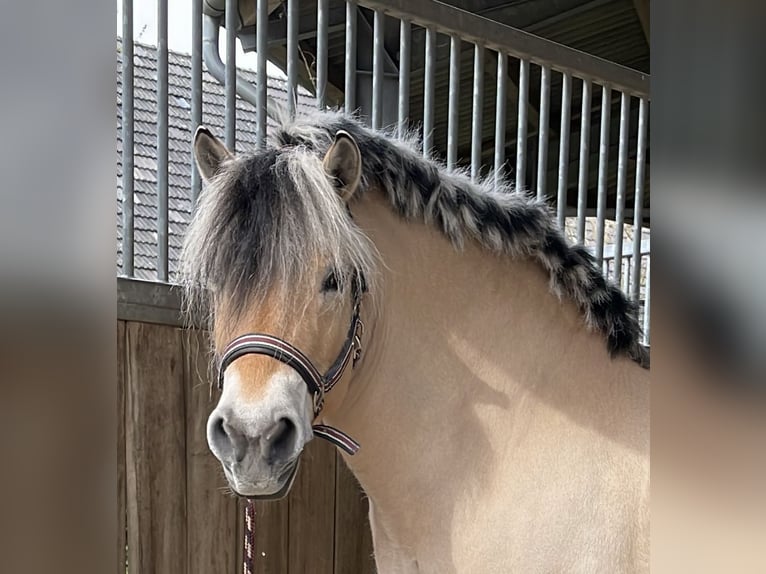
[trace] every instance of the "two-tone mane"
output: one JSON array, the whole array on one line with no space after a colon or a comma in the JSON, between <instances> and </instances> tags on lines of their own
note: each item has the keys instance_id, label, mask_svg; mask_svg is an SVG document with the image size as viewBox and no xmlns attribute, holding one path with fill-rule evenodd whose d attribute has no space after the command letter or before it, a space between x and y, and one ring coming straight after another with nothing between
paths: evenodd
<instances>
[{"instance_id":1,"label":"two-tone mane","mask_svg":"<svg viewBox=\"0 0 766 574\"><path fill-rule=\"evenodd\" d=\"M186 282L193 285L204 284L243 294L257 285L258 279L276 274L285 279L300 276L300 261L294 258L324 253L367 270L374 266L375 258L369 245L337 200L318 197L316 163L301 161L309 154L322 158L339 130L347 131L357 142L362 158L362 182L354 200L374 186L384 190L393 209L405 219L422 219L442 231L459 250L467 241L475 241L489 250L516 258L533 258L547 270L551 290L560 298L570 298L579 307L588 326L604 334L611 355L625 355L648 368L648 353L641 344L637 308L618 287L607 281L585 247L568 245L546 205L504 182L496 186L494 177L474 182L461 170L447 170L439 161L423 157L416 138L396 139L390 134L374 131L353 118L329 111L282 121L271 135L266 150L236 158L236 167L223 172L220 179L212 182L203 198L198 215L189 232L184 254Z\"/></svg>"}]
</instances>

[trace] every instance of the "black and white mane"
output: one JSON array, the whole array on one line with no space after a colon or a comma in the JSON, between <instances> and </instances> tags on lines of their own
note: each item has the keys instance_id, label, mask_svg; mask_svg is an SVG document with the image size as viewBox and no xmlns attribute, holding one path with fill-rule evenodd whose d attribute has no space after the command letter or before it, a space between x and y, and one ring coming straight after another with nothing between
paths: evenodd
<instances>
[{"instance_id":1,"label":"black and white mane","mask_svg":"<svg viewBox=\"0 0 766 574\"><path fill-rule=\"evenodd\" d=\"M328 187L328 178L316 170L338 131L345 130L356 140L362 156L363 175L356 199L375 186L385 191L393 209L405 219L421 219L442 231L459 250L467 241L476 241L490 251L537 260L549 273L551 290L558 296L572 299L583 313L587 326L604 333L611 355L626 355L647 368L649 363L648 352L640 343L641 332L636 305L616 286L606 280L585 247L568 245L546 205L504 182L496 187L494 177L474 183L463 171L448 170L438 161L423 157L416 138L396 139L393 135L372 130L355 119L335 112L320 112L281 121L270 137L265 150L232 159L203 193L197 215L189 230L183 254L183 274L187 283L246 297L260 278L282 276L283 281L301 275L300 264L293 256L324 253L366 271L375 266L370 244L344 212L340 201L322 199L321 186Z\"/></svg>"}]
</instances>

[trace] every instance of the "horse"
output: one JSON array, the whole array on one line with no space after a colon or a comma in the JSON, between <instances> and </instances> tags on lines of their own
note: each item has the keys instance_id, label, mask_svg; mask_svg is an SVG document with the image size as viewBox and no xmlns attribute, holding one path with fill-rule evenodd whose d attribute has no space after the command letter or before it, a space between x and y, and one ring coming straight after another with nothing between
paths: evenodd
<instances>
[{"instance_id":1,"label":"horse","mask_svg":"<svg viewBox=\"0 0 766 574\"><path fill-rule=\"evenodd\" d=\"M208 442L235 494L253 498L279 498L289 490L302 450L315 435L334 441L367 495L376 566L380 574L549 572L618 573L649 571L649 355L641 343L636 305L604 277L586 247L568 244L546 204L495 175L474 179L421 153L416 137L401 137L368 128L357 118L328 111L278 120L263 149L236 155L202 126L194 136L194 156L206 184L184 242L180 275L190 309L206 308L222 393L207 425Z\"/></svg>"}]
</instances>

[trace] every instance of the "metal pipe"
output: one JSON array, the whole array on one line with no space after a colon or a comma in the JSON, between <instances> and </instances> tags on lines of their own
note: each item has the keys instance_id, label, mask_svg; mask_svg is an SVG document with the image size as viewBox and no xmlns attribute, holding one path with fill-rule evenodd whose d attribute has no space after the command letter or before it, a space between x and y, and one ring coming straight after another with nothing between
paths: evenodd
<instances>
[{"instance_id":1,"label":"metal pipe","mask_svg":"<svg viewBox=\"0 0 766 574\"><path fill-rule=\"evenodd\" d=\"M294 117L297 105L297 86L298 64L298 44L299 12L299 0L287 0L287 107L289 116Z\"/></svg>"},{"instance_id":2,"label":"metal pipe","mask_svg":"<svg viewBox=\"0 0 766 574\"><path fill-rule=\"evenodd\" d=\"M133 65L134 61L133 38L133 0L123 0L122 15L122 105L121 109L122 115L121 127L122 139L122 268L122 274L129 277L134 277L134 84Z\"/></svg>"},{"instance_id":3,"label":"metal pipe","mask_svg":"<svg viewBox=\"0 0 766 574\"><path fill-rule=\"evenodd\" d=\"M202 0L192 0L192 53L191 62L192 66L191 75L191 113L192 131L202 124ZM196 206L201 188L201 178L192 152L191 165L191 191L192 209Z\"/></svg>"},{"instance_id":4,"label":"metal pipe","mask_svg":"<svg viewBox=\"0 0 766 574\"><path fill-rule=\"evenodd\" d=\"M410 55L411 41L411 25L408 20L402 19L400 23L400 44L399 67L398 119L397 130L397 134L399 138L403 138L407 131L407 120L409 113L410 87L410 79L411 59Z\"/></svg>"},{"instance_id":5,"label":"metal pipe","mask_svg":"<svg viewBox=\"0 0 766 574\"><path fill-rule=\"evenodd\" d=\"M447 158L447 166L449 170L455 167L457 159L459 116L460 63L461 53L461 42L458 36L452 35L450 41L450 59L448 103Z\"/></svg>"},{"instance_id":6,"label":"metal pipe","mask_svg":"<svg viewBox=\"0 0 766 574\"><path fill-rule=\"evenodd\" d=\"M565 72L562 78L561 118L560 125L559 158L557 201L557 221L560 229L565 230L565 212L567 205L568 177L571 107L571 96L572 78L570 74Z\"/></svg>"},{"instance_id":7,"label":"metal pipe","mask_svg":"<svg viewBox=\"0 0 766 574\"><path fill-rule=\"evenodd\" d=\"M435 48L436 31L431 28L426 28L425 55L424 84L423 142L423 155L426 157L430 156L433 145L434 107L434 71L436 53Z\"/></svg>"},{"instance_id":8,"label":"metal pipe","mask_svg":"<svg viewBox=\"0 0 766 574\"><path fill-rule=\"evenodd\" d=\"M597 262L600 264L603 258L605 229L605 216L607 193L607 185L608 181L607 176L609 156L609 145L611 110L611 87L604 85L602 89L601 118L598 176L597 211L597 225L595 254Z\"/></svg>"},{"instance_id":9,"label":"metal pipe","mask_svg":"<svg viewBox=\"0 0 766 574\"><path fill-rule=\"evenodd\" d=\"M328 71L328 29L329 7L329 0L317 0L317 60L316 65L317 75L316 79L317 83L316 89L317 101L317 107L321 110L325 109L326 105L326 94Z\"/></svg>"},{"instance_id":10,"label":"metal pipe","mask_svg":"<svg viewBox=\"0 0 766 574\"><path fill-rule=\"evenodd\" d=\"M590 80L583 78L582 93L580 139L577 211L577 243L584 244L585 238L585 212L587 208L589 158L590 150L591 108L591 98L592 88Z\"/></svg>"},{"instance_id":11,"label":"metal pipe","mask_svg":"<svg viewBox=\"0 0 766 574\"><path fill-rule=\"evenodd\" d=\"M382 10L378 9L374 14L373 45L373 66L372 89L372 129L380 129L382 124L383 71L384 33L384 14Z\"/></svg>"},{"instance_id":12,"label":"metal pipe","mask_svg":"<svg viewBox=\"0 0 766 574\"><path fill-rule=\"evenodd\" d=\"M546 198L546 185L548 150L549 115L550 103L550 68L546 66L542 66L541 72L538 141L537 172L537 195L538 199L542 199Z\"/></svg>"},{"instance_id":13,"label":"metal pipe","mask_svg":"<svg viewBox=\"0 0 766 574\"><path fill-rule=\"evenodd\" d=\"M226 45L225 95L225 142L228 149L234 151L236 147L236 46L238 19L238 5L237 0L226 0L225 9Z\"/></svg>"},{"instance_id":14,"label":"metal pipe","mask_svg":"<svg viewBox=\"0 0 766 574\"><path fill-rule=\"evenodd\" d=\"M642 213L644 198L645 171L646 159L646 147L648 104L646 98L641 98L639 106L638 131L636 166L635 195L633 218L634 233L633 244L633 263L631 284L632 288L631 294L634 301L638 301L640 294L641 254L642 232L643 217Z\"/></svg>"},{"instance_id":15,"label":"metal pipe","mask_svg":"<svg viewBox=\"0 0 766 574\"><path fill-rule=\"evenodd\" d=\"M346 27L345 60L345 113L351 115L356 109L356 79L357 57L357 5L355 1L349 0L346 5Z\"/></svg>"},{"instance_id":16,"label":"metal pipe","mask_svg":"<svg viewBox=\"0 0 766 574\"><path fill-rule=\"evenodd\" d=\"M225 66L221 58L219 50L219 37L220 21L216 18L203 13L203 46L202 51L204 64L207 70L221 85L225 85ZM250 103L258 109L258 96L260 88L256 89L250 82L237 75L236 80L236 92L244 100ZM269 117L276 117L280 113L283 107L271 98L266 96L266 110ZM267 33L265 27L262 36L264 39L263 50L259 39L256 48L259 54L263 53L263 65L264 75L258 77L265 77L266 63L266 45ZM259 19L266 27L267 23L267 14L268 0L258 0L258 14L265 13L266 17ZM261 65L261 59L259 55L257 66ZM259 29L257 25L257 35Z\"/></svg>"},{"instance_id":17,"label":"metal pipe","mask_svg":"<svg viewBox=\"0 0 766 574\"><path fill-rule=\"evenodd\" d=\"M616 201L615 250L615 281L621 285L622 269L622 254L624 223L624 216L626 197L627 160L629 141L629 130L630 96L623 92L621 96L621 103L619 137L617 182Z\"/></svg>"},{"instance_id":18,"label":"metal pipe","mask_svg":"<svg viewBox=\"0 0 766 574\"><path fill-rule=\"evenodd\" d=\"M529 78L529 61L521 59L520 62L519 80L518 101L518 117L516 147L516 171L515 175L516 187L522 190L525 186L527 130Z\"/></svg>"},{"instance_id":19,"label":"metal pipe","mask_svg":"<svg viewBox=\"0 0 766 574\"><path fill-rule=\"evenodd\" d=\"M158 206L157 229L158 252L157 257L157 276L160 281L167 282L168 278L168 113L168 0L158 0L157 37L158 54L157 75L157 184Z\"/></svg>"},{"instance_id":20,"label":"metal pipe","mask_svg":"<svg viewBox=\"0 0 766 574\"><path fill-rule=\"evenodd\" d=\"M497 71L496 104L494 169L495 187L499 186L500 180L503 174L503 167L505 160L505 138L506 124L507 92L507 57L503 52L498 52Z\"/></svg>"},{"instance_id":21,"label":"metal pipe","mask_svg":"<svg viewBox=\"0 0 766 574\"><path fill-rule=\"evenodd\" d=\"M267 118L269 114L269 106L272 102L267 93L268 85L267 59L268 51L268 0L257 0L256 44L257 54L256 69L257 83L255 97L257 133L256 148L261 149L265 147L266 138ZM248 81L248 88L252 87Z\"/></svg>"},{"instance_id":22,"label":"metal pipe","mask_svg":"<svg viewBox=\"0 0 766 574\"><path fill-rule=\"evenodd\" d=\"M473 90L471 144L471 179L476 182L480 176L482 146L483 124L484 86L484 47L479 44L474 44L474 51Z\"/></svg>"}]
</instances>

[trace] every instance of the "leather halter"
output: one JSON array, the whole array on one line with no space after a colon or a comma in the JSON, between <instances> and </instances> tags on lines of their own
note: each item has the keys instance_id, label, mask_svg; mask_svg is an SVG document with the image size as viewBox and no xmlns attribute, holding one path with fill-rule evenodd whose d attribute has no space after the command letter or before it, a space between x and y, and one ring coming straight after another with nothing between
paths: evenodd
<instances>
[{"instance_id":1,"label":"leather halter","mask_svg":"<svg viewBox=\"0 0 766 574\"><path fill-rule=\"evenodd\" d=\"M253 354L269 356L293 368L304 381L312 397L314 418L319 415L324 405L324 397L342 377L349 364L355 366L361 356L362 350L361 338L364 331L364 325L360 317L360 312L362 297L366 289L364 278L354 273L351 279L353 302L353 314L345 342L338 356L326 373L322 375L307 356L299 349L283 339L264 333L254 333L241 335L230 342L225 349L220 360L218 375L218 389L223 390L224 375L226 368L237 359L245 355ZM314 435L327 440L351 455L356 453L361 445L341 431L330 426L317 424L313 426Z\"/></svg>"}]
</instances>

